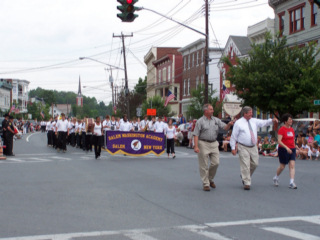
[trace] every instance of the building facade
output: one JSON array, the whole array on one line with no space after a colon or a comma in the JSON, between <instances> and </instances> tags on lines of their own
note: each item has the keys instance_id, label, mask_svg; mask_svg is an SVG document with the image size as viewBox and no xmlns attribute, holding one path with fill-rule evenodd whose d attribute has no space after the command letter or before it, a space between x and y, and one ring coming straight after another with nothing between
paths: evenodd
<instances>
[{"instance_id":1,"label":"building facade","mask_svg":"<svg viewBox=\"0 0 320 240\"><path fill-rule=\"evenodd\" d=\"M181 101L180 113L181 113L187 116L188 107L191 103L191 93L193 89L197 89L200 85L204 85L205 77L205 39L200 39L178 50L181 52L183 59L183 69L181 87L180 95ZM216 48L209 48L209 58L212 60L209 64L209 78L208 85L209 89L215 90L214 96L219 96L220 92L219 75L220 74L217 65L224 49Z\"/></svg>"},{"instance_id":2,"label":"building facade","mask_svg":"<svg viewBox=\"0 0 320 240\"><path fill-rule=\"evenodd\" d=\"M4 112L9 112L12 99L11 92L13 87L12 86L11 82L6 79L0 79L0 108L2 113Z\"/></svg>"},{"instance_id":3,"label":"building facade","mask_svg":"<svg viewBox=\"0 0 320 240\"><path fill-rule=\"evenodd\" d=\"M12 105L15 105L15 109L19 109L19 113L26 113L28 112L27 108L28 100L29 102L28 91L28 87L30 82L26 80L12 79L7 79L12 85Z\"/></svg>"},{"instance_id":4,"label":"building facade","mask_svg":"<svg viewBox=\"0 0 320 240\"><path fill-rule=\"evenodd\" d=\"M176 116L180 111L180 103L179 105L180 97L180 90L182 75L182 57L180 53L177 52L172 54L168 54L159 59L154 61L153 64L155 68L157 73L155 78L155 82L153 87L154 91L154 94L160 96L164 99L168 96L169 89L176 97L167 104L171 106L171 112Z\"/></svg>"},{"instance_id":5,"label":"building facade","mask_svg":"<svg viewBox=\"0 0 320 240\"><path fill-rule=\"evenodd\" d=\"M156 95L158 89L157 84L157 70L155 64L154 66L154 62L160 59L169 54L179 55L178 54L177 50L180 48L160 47L152 47L144 57L144 61L147 67L147 99Z\"/></svg>"},{"instance_id":6,"label":"building facade","mask_svg":"<svg viewBox=\"0 0 320 240\"><path fill-rule=\"evenodd\" d=\"M288 46L304 46L309 43L313 42L317 44L317 49L320 49L320 7L311 0L269 0L269 5L274 9L275 17L275 31L286 37ZM314 118L319 118L320 116L319 112L316 113L312 112L303 114L302 116ZM316 58L317 61L320 61L320 54Z\"/></svg>"},{"instance_id":7,"label":"building facade","mask_svg":"<svg viewBox=\"0 0 320 240\"><path fill-rule=\"evenodd\" d=\"M286 36L288 46L303 46L311 42L316 42L319 49L320 45L320 19L319 15L320 11L319 6L315 4L313 0L269 0L269 5L274 9L275 17L275 31L280 33L280 35ZM317 58L319 61L320 57L318 54Z\"/></svg>"}]
</instances>

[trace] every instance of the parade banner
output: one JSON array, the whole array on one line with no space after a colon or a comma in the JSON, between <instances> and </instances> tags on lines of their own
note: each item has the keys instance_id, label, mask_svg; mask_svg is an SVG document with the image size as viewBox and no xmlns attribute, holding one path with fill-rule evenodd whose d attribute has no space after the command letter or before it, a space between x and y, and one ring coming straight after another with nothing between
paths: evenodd
<instances>
[{"instance_id":1,"label":"parade banner","mask_svg":"<svg viewBox=\"0 0 320 240\"><path fill-rule=\"evenodd\" d=\"M131 156L143 156L152 153L158 156L164 153L165 149L165 137L163 133L145 132L131 132L111 131L107 131L106 144L108 152L113 155L118 154L125 154Z\"/></svg>"}]
</instances>

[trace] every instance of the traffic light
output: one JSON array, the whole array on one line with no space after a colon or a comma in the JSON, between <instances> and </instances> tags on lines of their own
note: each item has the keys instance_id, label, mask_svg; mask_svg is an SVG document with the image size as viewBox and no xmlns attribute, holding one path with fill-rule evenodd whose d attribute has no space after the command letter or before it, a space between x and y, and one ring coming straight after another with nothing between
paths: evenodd
<instances>
[{"instance_id":1,"label":"traffic light","mask_svg":"<svg viewBox=\"0 0 320 240\"><path fill-rule=\"evenodd\" d=\"M122 6L117 6L117 9L121 11L121 13L117 14L117 18L118 17L124 22L133 22L136 17L138 17L138 15L133 13L139 8L134 6L135 3L139 1L137 0L117 0L121 5Z\"/></svg>"},{"instance_id":2,"label":"traffic light","mask_svg":"<svg viewBox=\"0 0 320 240\"><path fill-rule=\"evenodd\" d=\"M318 5L320 8L320 0L314 0L314 3Z\"/></svg>"}]
</instances>

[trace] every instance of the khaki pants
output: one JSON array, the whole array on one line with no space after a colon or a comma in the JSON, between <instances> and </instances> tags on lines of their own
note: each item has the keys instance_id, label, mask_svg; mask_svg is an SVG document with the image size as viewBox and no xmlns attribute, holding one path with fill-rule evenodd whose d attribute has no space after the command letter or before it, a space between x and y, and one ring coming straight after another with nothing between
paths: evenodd
<instances>
[{"instance_id":1,"label":"khaki pants","mask_svg":"<svg viewBox=\"0 0 320 240\"><path fill-rule=\"evenodd\" d=\"M216 174L217 169L219 165L219 150L218 148L219 144L217 141L212 143L210 143L199 140L198 142L198 146L200 151L198 154L200 176L203 183L203 186L209 186L211 180L212 182ZM210 158L210 167L208 161Z\"/></svg>"},{"instance_id":2,"label":"khaki pants","mask_svg":"<svg viewBox=\"0 0 320 240\"><path fill-rule=\"evenodd\" d=\"M240 163L240 167L242 179L243 180L245 185L251 185L251 177L257 166L258 166L259 160L258 148L256 146L254 147L246 147L240 144L238 144L238 148Z\"/></svg>"}]
</instances>

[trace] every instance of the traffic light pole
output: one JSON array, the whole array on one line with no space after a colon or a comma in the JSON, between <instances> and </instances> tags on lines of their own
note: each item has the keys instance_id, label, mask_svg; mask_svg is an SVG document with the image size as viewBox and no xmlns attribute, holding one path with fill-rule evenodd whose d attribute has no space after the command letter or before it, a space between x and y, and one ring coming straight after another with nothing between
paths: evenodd
<instances>
[{"instance_id":1,"label":"traffic light pole","mask_svg":"<svg viewBox=\"0 0 320 240\"><path fill-rule=\"evenodd\" d=\"M142 10L146 10L154 13L163 17L180 25L200 34L204 36L205 36L205 83L204 98L204 102L208 104L208 94L209 66L209 60L210 62L209 53L209 19L209 4L208 0L205 0L206 28L206 33L204 33L187 25L175 20L172 18L153 10L148 8L143 7L139 7L136 9L137 11Z\"/></svg>"},{"instance_id":2,"label":"traffic light pole","mask_svg":"<svg viewBox=\"0 0 320 240\"><path fill-rule=\"evenodd\" d=\"M130 118L129 100L128 94L129 94L128 84L127 67L126 60L126 56L125 45L124 38L129 37L133 37L133 34L129 35L123 35L123 33L121 33L121 35L113 35L114 38L120 38L122 39L123 49L124 64L125 80L125 92L127 107L127 116L129 120Z\"/></svg>"}]
</instances>

